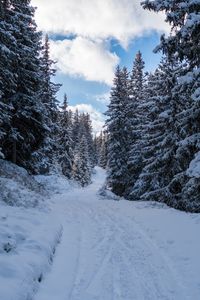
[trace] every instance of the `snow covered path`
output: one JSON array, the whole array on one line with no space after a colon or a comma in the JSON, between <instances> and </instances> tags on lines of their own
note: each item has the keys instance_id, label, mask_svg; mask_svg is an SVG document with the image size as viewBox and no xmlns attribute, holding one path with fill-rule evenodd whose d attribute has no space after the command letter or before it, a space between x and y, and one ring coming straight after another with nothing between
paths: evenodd
<instances>
[{"instance_id":1,"label":"snow covered path","mask_svg":"<svg viewBox=\"0 0 200 300\"><path fill-rule=\"evenodd\" d=\"M105 178L104 170L98 169L93 184L84 189L76 189L55 197L52 201L52 209L56 211L57 219L62 223L63 231L60 243L57 248L52 268L41 283L34 300L149 300L155 300L159 299L168 300L200 299L200 282L198 277L200 264L194 261L200 252L199 233L199 215L189 215L168 208L146 203L135 203L123 201L100 200L97 193ZM187 230L191 230L190 226L192 226L194 241L197 237L197 244L188 247L187 243L191 243L191 235L187 234ZM178 218L181 228L176 228Z\"/></svg>"}]
</instances>

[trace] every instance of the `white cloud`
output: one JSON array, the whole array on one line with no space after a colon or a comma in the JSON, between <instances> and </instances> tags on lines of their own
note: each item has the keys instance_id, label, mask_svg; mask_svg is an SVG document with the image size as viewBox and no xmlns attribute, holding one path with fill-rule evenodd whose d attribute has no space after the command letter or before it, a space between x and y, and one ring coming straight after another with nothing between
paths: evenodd
<instances>
[{"instance_id":1,"label":"white cloud","mask_svg":"<svg viewBox=\"0 0 200 300\"><path fill-rule=\"evenodd\" d=\"M80 104L73 106L69 106L69 110L70 108L74 113L78 108L79 112L83 112L91 114L90 115L90 117L92 122L93 132L95 133L99 133L102 129L104 125L105 121L103 114L96 110L92 105L88 104Z\"/></svg>"},{"instance_id":2,"label":"white cloud","mask_svg":"<svg viewBox=\"0 0 200 300\"><path fill-rule=\"evenodd\" d=\"M116 54L110 53L103 43L100 41L92 41L82 37L78 37L72 40L51 41L51 50L52 58L56 60L58 69L64 74L68 74L74 76L80 76L87 80L92 81L96 81L104 83L111 85L112 83L115 68L119 61L119 59Z\"/></svg>"},{"instance_id":3,"label":"white cloud","mask_svg":"<svg viewBox=\"0 0 200 300\"><path fill-rule=\"evenodd\" d=\"M108 104L110 101L110 92L105 93L101 94L95 96L95 100L104 104Z\"/></svg>"},{"instance_id":4,"label":"white cloud","mask_svg":"<svg viewBox=\"0 0 200 300\"><path fill-rule=\"evenodd\" d=\"M109 50L106 46L111 38L117 39L123 47L127 47L130 41L146 32L153 30L162 31L166 31L168 27L164 20L163 14L157 14L144 10L140 4L140 0L56 0L32 0L33 5L38 7L36 14L36 21L40 29L46 32L64 35L72 35L77 37L73 40L58 41L52 44L52 51L53 57L57 60L60 71L66 74L74 76L81 76L87 80L94 81L103 82L109 85L112 84L112 79L114 75L114 69L119 60L119 58Z\"/></svg>"},{"instance_id":5,"label":"white cloud","mask_svg":"<svg viewBox=\"0 0 200 300\"><path fill-rule=\"evenodd\" d=\"M116 38L122 45L127 45L130 40L148 30L166 30L167 28L163 15L150 12L143 9L140 4L141 0L63 0L32 0L34 5L38 6L38 10L36 14L36 20L42 30L53 33L68 34L73 34L92 39L99 39Z\"/></svg>"}]
</instances>

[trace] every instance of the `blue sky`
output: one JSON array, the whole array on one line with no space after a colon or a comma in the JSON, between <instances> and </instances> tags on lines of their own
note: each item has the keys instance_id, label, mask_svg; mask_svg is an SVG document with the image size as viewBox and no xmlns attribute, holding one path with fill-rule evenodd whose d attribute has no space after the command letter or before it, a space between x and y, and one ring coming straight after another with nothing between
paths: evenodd
<instances>
[{"instance_id":1,"label":"blue sky","mask_svg":"<svg viewBox=\"0 0 200 300\"><path fill-rule=\"evenodd\" d=\"M75 77L63 74L61 72L57 72L56 82L63 84L58 95L60 101L62 101L64 92L68 93L67 94L71 105L76 105L82 103L94 105L94 107L103 112L104 112L106 108L106 104L104 101L98 100L103 94L109 93L111 87L105 84L93 81L87 81L84 79L79 77ZM160 54L154 54L153 50L159 43L160 38L160 34L156 31L152 31L152 32L140 37L136 38L130 42L130 44L126 50L114 39L110 41L111 46L109 50L113 53L116 53L118 57L120 57L119 66L125 66L131 71L132 66L134 58L138 50L142 51L143 58L145 62L145 69L148 71L153 71L159 63L160 59ZM53 35L54 40L61 38Z\"/></svg>"},{"instance_id":2,"label":"blue sky","mask_svg":"<svg viewBox=\"0 0 200 300\"><path fill-rule=\"evenodd\" d=\"M67 93L70 105L72 109L77 108L82 111L90 112L95 132L99 131L104 121L103 113L106 109L115 69L117 65L126 66L131 70L134 58L138 50L142 52L147 71L151 71L155 69L160 59L160 54L153 54L153 50L159 42L160 35L168 30L167 26L162 15L153 14L142 9L139 0L59 0L55 1L51 0L32 0L33 6L37 6L36 21L39 27L44 33L48 33L51 41L51 52L52 58L56 60L58 70L55 81L62 84L58 97L62 102L64 92Z\"/></svg>"}]
</instances>

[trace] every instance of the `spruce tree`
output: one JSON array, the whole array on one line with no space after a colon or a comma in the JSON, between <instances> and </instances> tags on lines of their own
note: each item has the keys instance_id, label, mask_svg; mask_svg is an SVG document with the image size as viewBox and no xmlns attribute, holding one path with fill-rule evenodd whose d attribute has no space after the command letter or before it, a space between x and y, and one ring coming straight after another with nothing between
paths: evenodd
<instances>
[{"instance_id":1,"label":"spruce tree","mask_svg":"<svg viewBox=\"0 0 200 300\"><path fill-rule=\"evenodd\" d=\"M78 146L79 140L79 136L80 122L80 118L78 109L77 108L74 114L73 114L72 131L72 147L74 151L76 146L77 144Z\"/></svg>"},{"instance_id":2,"label":"spruce tree","mask_svg":"<svg viewBox=\"0 0 200 300\"><path fill-rule=\"evenodd\" d=\"M58 160L60 165L61 165L62 173L69 178L71 177L72 167L72 161L73 157L72 152L72 140L71 138L72 122L71 118L70 113L68 110L67 96L65 93L63 103L61 107L62 110L61 110L59 118L59 132L58 136L59 136L58 140L59 148L59 156Z\"/></svg>"},{"instance_id":3,"label":"spruce tree","mask_svg":"<svg viewBox=\"0 0 200 300\"><path fill-rule=\"evenodd\" d=\"M90 118L90 116L87 112L86 114L83 114L82 117L84 119L82 119L84 130L83 135L84 133L87 143L88 147L88 151L89 159L91 167L92 169L95 165L95 159L94 148L93 139L92 130L92 126Z\"/></svg>"},{"instance_id":4,"label":"spruce tree","mask_svg":"<svg viewBox=\"0 0 200 300\"><path fill-rule=\"evenodd\" d=\"M146 121L145 118L146 118L144 109L145 105L144 90L143 86L144 84L144 76L143 71L144 67L144 63L140 50L136 55L134 62L129 84L129 100L127 106L127 112L126 116L127 120L127 125L129 134L128 138L129 142L128 149L128 160L127 162L128 166L128 170L127 174L128 182L126 192L126 196L128 196L130 191L137 180L143 166L142 148L143 146L143 128Z\"/></svg>"},{"instance_id":5,"label":"spruce tree","mask_svg":"<svg viewBox=\"0 0 200 300\"><path fill-rule=\"evenodd\" d=\"M5 137L6 133L10 127L10 116L12 108L10 97L15 89L16 87L15 79L15 75L13 69L13 64L16 58L15 47L16 49L16 41L13 35L14 28L13 27L13 19L14 15L11 9L9 1L5 0L1 0L0 3L0 75L0 135L0 146L0 156L1 158L5 157L3 153L7 148L2 146L5 142Z\"/></svg>"},{"instance_id":6,"label":"spruce tree","mask_svg":"<svg viewBox=\"0 0 200 300\"><path fill-rule=\"evenodd\" d=\"M42 103L44 109L43 112L43 118L45 123L46 131L45 137L39 149L33 153L30 162L30 167L34 173L49 173L50 169L54 168L57 162L58 155L59 149L59 144L57 140L58 135L60 131L59 125L58 114L59 116L58 107L57 93L61 85L53 82L53 78L56 74L56 70L54 66L56 62L50 59L50 45L48 37L46 34L44 44L41 49L40 60L40 72L41 80L40 85L39 98Z\"/></svg>"},{"instance_id":7,"label":"spruce tree","mask_svg":"<svg viewBox=\"0 0 200 300\"><path fill-rule=\"evenodd\" d=\"M27 161L30 159L32 152L39 148L44 138L46 131L43 118L43 114L44 108L39 98L40 84L41 84L40 61L39 57L41 46L41 34L37 30L33 17L34 17L34 8L30 5L30 1L11 0L10 3L10 13L12 16L12 27L10 27L10 33L15 43L15 44L10 45L11 52L13 50L14 54L14 58L12 61L12 69L14 81L15 87L12 89L9 88L9 93L6 97L6 101L12 109L10 115L10 119L9 126L6 130L6 134L3 138L2 147L5 158L25 167L27 167Z\"/></svg>"},{"instance_id":8,"label":"spruce tree","mask_svg":"<svg viewBox=\"0 0 200 300\"><path fill-rule=\"evenodd\" d=\"M99 155L98 150L98 136L97 138L96 133L93 140L94 157L95 166L99 165L98 164Z\"/></svg>"},{"instance_id":9,"label":"spruce tree","mask_svg":"<svg viewBox=\"0 0 200 300\"><path fill-rule=\"evenodd\" d=\"M134 199L156 200L165 202L171 204L169 196L168 184L169 184L174 175L174 171L177 166L175 158L177 136L174 125L175 125L175 108L173 104L174 102L172 92L176 82L177 74L179 71L179 67L169 62L167 58L164 58L155 72L155 74L149 76L149 79L146 92L147 99L146 104L147 111L146 116L146 123L143 132L143 147L142 152L144 165L139 177L135 184L131 193L131 198Z\"/></svg>"},{"instance_id":10,"label":"spruce tree","mask_svg":"<svg viewBox=\"0 0 200 300\"><path fill-rule=\"evenodd\" d=\"M108 144L107 146L108 140L107 134L108 133L104 132L102 138L102 139L99 155L99 166L103 168L104 169L106 169L107 165L107 164L108 157L107 159L108 152L108 148L107 150Z\"/></svg>"},{"instance_id":11,"label":"spruce tree","mask_svg":"<svg viewBox=\"0 0 200 300\"><path fill-rule=\"evenodd\" d=\"M109 186L114 193L121 196L125 194L127 183L127 150L128 132L126 115L127 111L127 102L129 101L128 80L128 73L125 67L122 71L118 65L115 74L114 83L111 92L110 103L108 106L108 110L106 114L108 118L106 123L108 132L108 165L109 171L107 181Z\"/></svg>"},{"instance_id":12,"label":"spruce tree","mask_svg":"<svg viewBox=\"0 0 200 300\"><path fill-rule=\"evenodd\" d=\"M90 163L89 158L87 141L84 135L81 139L80 143L76 149L75 148L75 153L73 165L72 170L72 177L82 185L83 187L88 185L91 181L91 170L89 165Z\"/></svg>"}]
</instances>

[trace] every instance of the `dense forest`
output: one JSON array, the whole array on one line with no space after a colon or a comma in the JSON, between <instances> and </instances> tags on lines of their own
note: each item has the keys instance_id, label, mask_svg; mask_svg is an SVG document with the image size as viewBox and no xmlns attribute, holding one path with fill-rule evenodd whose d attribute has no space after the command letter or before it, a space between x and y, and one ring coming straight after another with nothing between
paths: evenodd
<instances>
[{"instance_id":1,"label":"dense forest","mask_svg":"<svg viewBox=\"0 0 200 300\"><path fill-rule=\"evenodd\" d=\"M166 13L166 21L171 25L171 32L169 36L161 36L160 44L154 51L162 53L162 59L154 73L144 73L144 63L141 52L137 53L131 74L129 74L126 68L117 68L107 113L108 149L108 185L114 193L131 200L153 200L164 202L173 207L192 212L200 212L200 43L200 28L199 17L200 5L199 1L165 1L159 0L151 1L147 0L142 3L144 9L157 12L161 11Z\"/></svg>"}]
</instances>

